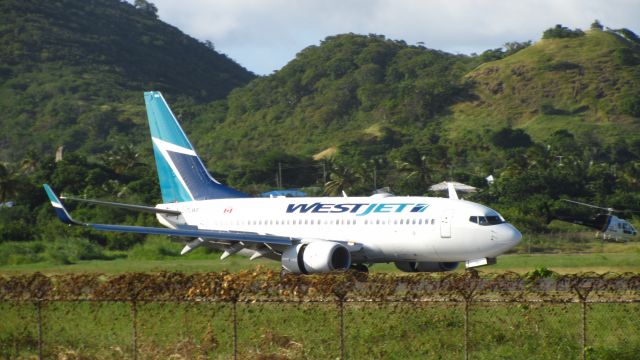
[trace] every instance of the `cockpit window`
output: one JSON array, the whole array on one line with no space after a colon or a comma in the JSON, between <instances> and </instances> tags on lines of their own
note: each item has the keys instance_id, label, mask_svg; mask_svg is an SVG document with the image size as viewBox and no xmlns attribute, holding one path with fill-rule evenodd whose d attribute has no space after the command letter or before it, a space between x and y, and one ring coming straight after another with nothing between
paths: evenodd
<instances>
[{"instance_id":1,"label":"cockpit window","mask_svg":"<svg viewBox=\"0 0 640 360\"><path fill-rule=\"evenodd\" d=\"M495 225L500 224L506 222L499 216L471 216L469 219L470 222L480 224L478 225L484 226Z\"/></svg>"}]
</instances>

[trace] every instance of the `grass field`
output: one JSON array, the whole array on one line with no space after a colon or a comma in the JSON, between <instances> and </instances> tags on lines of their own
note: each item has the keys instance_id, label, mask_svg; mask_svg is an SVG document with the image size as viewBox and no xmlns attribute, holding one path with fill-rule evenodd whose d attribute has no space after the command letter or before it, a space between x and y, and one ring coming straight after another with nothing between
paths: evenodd
<instances>
[{"instance_id":1,"label":"grass field","mask_svg":"<svg viewBox=\"0 0 640 360\"><path fill-rule=\"evenodd\" d=\"M123 252L108 254L113 260L79 260L72 264L62 264L50 261L9 265L0 265L0 274L28 273L37 271L47 274L78 272L91 272L110 273L176 271L181 272L216 272L225 271L236 272L243 269L250 269L258 266L279 271L280 264L274 261L259 259L253 261L241 256L232 256L224 260L219 259L219 253L208 253L199 249L185 256L178 256L181 245L167 240L156 239L153 246L142 256L129 256ZM535 239L528 244L526 240L511 253L500 256L496 265L479 268L481 272L500 272L511 271L523 273L544 267L559 273L596 272L640 272L640 244L636 242L624 243L604 243L592 240L580 242L567 242L561 239ZM391 262L390 264L376 264L369 269L373 272L399 272ZM157 255L152 250L159 247L165 249L162 253L168 252L176 256ZM456 271L462 271L462 266Z\"/></svg>"},{"instance_id":2,"label":"grass field","mask_svg":"<svg viewBox=\"0 0 640 360\"><path fill-rule=\"evenodd\" d=\"M236 305L238 357L242 359L336 359L343 350L347 359L435 359L464 358L464 306L460 303L346 303L343 310L344 338L340 338L340 309L336 303L240 303ZM578 359L582 352L581 307L579 303L558 304L479 303L470 305L468 342L470 359ZM136 308L136 345L139 359L229 359L233 357L233 304L227 303L188 302L139 303ZM43 305L42 312L43 350L45 358L72 359L133 359L133 324L131 302L52 302ZM589 359L635 359L640 350L640 323L640 304L590 304L587 313L587 352ZM32 358L37 352L37 313L33 303L0 303L3 322L0 328L0 358Z\"/></svg>"},{"instance_id":3,"label":"grass field","mask_svg":"<svg viewBox=\"0 0 640 360\"><path fill-rule=\"evenodd\" d=\"M258 267L279 270L280 266L278 262L260 259L252 261L246 258L238 256L220 261L216 255L209 258L170 258L162 260L133 260L124 258L111 260L99 260L79 261L74 264L65 265L48 262L43 262L31 264L7 265L0 267L0 274L13 274L37 272L48 274L92 272L108 273L173 271L184 272L218 272L223 271L236 272L240 270ZM525 273L543 267L559 273L595 272L599 273L610 272L640 272L640 252L620 252L616 253L549 254L510 254L499 257L496 265L479 268L481 272L498 272L513 271L519 273ZM370 268L370 272L399 272L393 264L376 264ZM462 271L462 266L456 271Z\"/></svg>"},{"instance_id":4,"label":"grass field","mask_svg":"<svg viewBox=\"0 0 640 360\"><path fill-rule=\"evenodd\" d=\"M343 336L341 340L340 304L331 301L324 303L290 302L236 303L237 354L239 359L339 359L342 351L347 359L426 359L464 358L465 330L464 304L459 302L345 302L342 313ZM132 303L125 301L54 301L45 303L41 308L43 351L44 358L73 359L133 359L135 325L137 359L230 359L234 353L234 304L226 302L140 302L135 307L135 322ZM468 327L468 355L474 359L580 359L583 350L589 359L636 359L640 349L640 303L595 303L587 305L586 330L587 348L582 348L582 305L578 303L538 303L501 302L495 303L472 303L469 308ZM640 247L637 243L615 244L588 241L579 244L536 240L521 244L513 253L499 257L498 264L480 269L485 273L512 271L524 273L544 267L560 273L589 272L640 272ZM0 273L6 276L36 272L51 274L96 272L110 274L129 272L217 272L225 270L233 272L258 267L279 270L279 262L233 256L221 262L218 254L198 251L186 256L170 256L181 244L163 243L162 259L155 259L152 250L128 258L125 253L108 253L113 260L78 261L67 265L45 262L1 266ZM33 301L0 303L0 358L32 359L38 352L38 311ZM371 267L371 272L398 272L392 264L378 264Z\"/></svg>"}]
</instances>

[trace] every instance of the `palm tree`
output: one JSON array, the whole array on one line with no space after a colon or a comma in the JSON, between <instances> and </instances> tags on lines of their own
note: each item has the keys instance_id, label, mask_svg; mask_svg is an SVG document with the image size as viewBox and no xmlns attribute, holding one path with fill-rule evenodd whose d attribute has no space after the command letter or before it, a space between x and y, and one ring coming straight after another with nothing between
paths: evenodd
<instances>
[{"instance_id":1,"label":"palm tree","mask_svg":"<svg viewBox=\"0 0 640 360\"><path fill-rule=\"evenodd\" d=\"M348 167L338 163L331 163L330 168L329 180L324 187L324 194L331 196L336 196L341 194L342 192L355 186L362 181L362 175L355 171L352 167Z\"/></svg>"},{"instance_id":2,"label":"palm tree","mask_svg":"<svg viewBox=\"0 0 640 360\"><path fill-rule=\"evenodd\" d=\"M413 149L404 155L401 161L397 162L397 166L400 171L407 174L405 177L406 179L417 178L419 183L419 184L428 185L430 178L431 170L428 163L428 159L427 155L421 154L415 149Z\"/></svg>"}]
</instances>

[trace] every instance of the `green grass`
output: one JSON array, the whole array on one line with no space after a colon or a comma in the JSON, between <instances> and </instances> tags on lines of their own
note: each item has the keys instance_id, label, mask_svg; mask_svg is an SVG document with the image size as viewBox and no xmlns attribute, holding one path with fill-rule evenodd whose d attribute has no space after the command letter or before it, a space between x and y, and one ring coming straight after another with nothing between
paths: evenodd
<instances>
[{"instance_id":1,"label":"green grass","mask_svg":"<svg viewBox=\"0 0 640 360\"><path fill-rule=\"evenodd\" d=\"M605 145L617 139L634 137L639 125L628 116L621 115L621 105L629 88L621 92L617 84L631 84L637 76L632 66L621 66L615 58L616 51L629 46L616 35L602 31L588 31L585 37L570 39L552 39L539 41L513 55L500 60L483 64L466 75L474 84L474 93L479 97L474 101L458 103L452 107L452 115L446 119L446 127L452 139L464 140L467 132L480 133L484 129L495 129L506 125L524 129L536 141L544 141L555 131L561 129L568 130L579 138L598 139ZM544 105L551 106L559 112L555 115L545 114L542 110ZM562 69L561 64L570 64L576 68Z\"/></svg>"},{"instance_id":2,"label":"green grass","mask_svg":"<svg viewBox=\"0 0 640 360\"><path fill-rule=\"evenodd\" d=\"M464 351L464 306L460 303L357 303L344 304L344 351L347 359L462 358ZM579 358L581 351L581 304L473 303L469 310L469 356L475 359L562 359ZM338 358L340 354L340 307L334 303L238 303L237 308L238 355L240 359L321 359ZM233 357L233 305L229 303L141 303L137 305L137 337L138 359L191 358L226 359ZM42 307L44 351L45 358L131 359L133 352L133 325L131 304L126 302L52 302ZM587 309L587 351L592 359L634 359L640 348L640 338L630 335L640 333L640 325L636 320L640 315L640 304L590 304ZM36 309L32 303L15 304L0 303L3 325L0 329L0 355L7 358L29 358L37 353L37 330Z\"/></svg>"},{"instance_id":3,"label":"green grass","mask_svg":"<svg viewBox=\"0 0 640 360\"><path fill-rule=\"evenodd\" d=\"M105 273L179 271L180 272L214 272L227 271L234 272L259 266L265 268L277 270L281 267L279 262L261 259L251 261L247 258L239 256L233 256L221 261L216 253L207 258L197 257L192 259L188 256L167 258L162 260L137 260L125 258L120 258L112 260L99 260L79 261L74 264L67 265L49 262L42 262L30 264L8 265L0 266L0 273L9 274L40 272L48 274L94 272ZM496 265L479 268L483 272L497 272L512 271L523 273L544 267L560 273L569 273L595 271L599 273L610 272L640 272L640 252L636 251L622 252L555 254L511 254L500 256ZM398 272L394 264L376 264L369 269L373 272ZM462 265L458 271L462 271Z\"/></svg>"},{"instance_id":4,"label":"green grass","mask_svg":"<svg viewBox=\"0 0 640 360\"><path fill-rule=\"evenodd\" d=\"M353 359L462 358L464 353L464 304L457 302L346 302L343 309L345 358ZM582 351L581 317L582 309L580 303L471 303L469 317L469 357L475 359L556 359L579 358ZM340 357L340 307L336 302L242 303L236 304L238 359L327 359ZM233 358L233 304L222 302L141 302L136 305L138 359L194 358L225 359ZM133 305L129 302L97 301L46 302L42 307L44 358L133 359ZM497 265L480 268L481 272L515 271L522 273L543 267L562 273L591 271L640 272L640 244L601 243L587 237L575 235L571 241L554 236L527 237L512 253L499 257ZM151 272L168 271L190 272L227 271L233 272L258 266L278 270L279 262L233 256L221 261L218 254L199 249L185 256L171 256L182 245L163 240L154 240L136 250L137 255L127 258L125 253L106 253L116 259L79 261L69 265L47 262L1 266L0 273L8 275L39 271L48 274L95 272L111 274L133 271ZM587 305L587 353L589 359L633 359L640 350L640 338L629 334L640 334L640 303ZM30 358L37 354L37 308L33 302L0 302L0 358ZM371 272L398 272L392 264L377 264L371 268ZM529 242L535 250L549 252L528 254Z\"/></svg>"},{"instance_id":5,"label":"green grass","mask_svg":"<svg viewBox=\"0 0 640 360\"><path fill-rule=\"evenodd\" d=\"M0 255L9 260L17 253L24 262L0 262L0 274L13 274L37 272L48 274L94 272L111 274L129 272L216 272L227 271L232 272L259 267L276 270L280 268L279 262L263 259L250 260L245 257L236 255L220 261L220 253L201 248L183 256L178 255L183 244L160 237L155 237L127 252L121 251L103 251L98 254L101 259L89 260L77 260L83 256L94 255L94 250L81 256L67 256L74 261L58 261L58 256L51 256L59 252L60 247L44 243L21 243L17 242L0 244ZM636 242L622 243L604 243L593 238L593 234L589 232L542 235L525 235L522 243L512 250L510 254L499 256L496 264L478 269L483 272L497 272L512 271L523 273L543 267L562 273L569 273L593 271L600 273L609 272L640 272L640 244ZM394 264L376 264L370 267L371 272L398 272ZM88 248L71 244L66 245L63 249ZM57 240L53 245L61 244L65 241ZM462 265L455 271L463 271ZM81 241L79 245L87 245Z\"/></svg>"}]
</instances>

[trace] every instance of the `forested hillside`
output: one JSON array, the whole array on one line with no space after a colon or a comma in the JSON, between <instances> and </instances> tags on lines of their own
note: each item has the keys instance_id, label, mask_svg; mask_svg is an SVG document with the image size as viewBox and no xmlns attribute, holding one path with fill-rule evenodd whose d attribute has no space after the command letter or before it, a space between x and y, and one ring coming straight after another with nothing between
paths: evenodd
<instances>
[{"instance_id":1,"label":"forested hillside","mask_svg":"<svg viewBox=\"0 0 640 360\"><path fill-rule=\"evenodd\" d=\"M116 0L1 0L0 6L0 161L18 161L29 151L39 154L53 155L56 147L63 145L66 151L81 151L87 153L100 153L127 143L139 144L144 138L145 130L144 110L141 106L143 90L155 89L163 91L171 98L181 97L181 101L200 102L224 98L230 90L246 83L254 77L251 73L205 44L184 34L180 30L158 20L154 12Z\"/></svg>"},{"instance_id":2,"label":"forested hillside","mask_svg":"<svg viewBox=\"0 0 640 360\"><path fill-rule=\"evenodd\" d=\"M546 30L541 41L505 44L505 48L493 49L476 56L453 55L375 35L348 34L329 37L318 46L307 47L279 72L233 91L224 103L212 104L192 125L197 142L210 167L227 175L230 182L254 191L276 186L276 169L283 168L283 186L324 186L325 193L338 194L344 189L353 194L366 194L383 185L400 194L424 194L430 185L449 178L467 182L484 189L477 199L500 207L520 225L541 232L558 211L566 207L559 198L575 198L621 208L640 208L640 132L640 44L636 35L628 29L606 30L596 22L590 31L572 30L559 26ZM490 187L485 180L489 174L498 180Z\"/></svg>"},{"instance_id":3,"label":"forested hillside","mask_svg":"<svg viewBox=\"0 0 640 360\"><path fill-rule=\"evenodd\" d=\"M533 232L549 231L548 222L567 206L559 199L568 198L619 208L640 208L640 49L638 37L629 29L607 30L597 23L587 32L557 26L544 32L542 41L509 43L476 56L456 55L375 35L342 34L328 37L318 45L304 49L282 69L266 77L257 77L203 43L158 20L151 3L137 0L138 7L114 0L60 0L47 2L0 0L0 242L44 239L29 248L19 245L0 249L0 263L32 261L33 254L51 253L55 262L102 256L101 248L127 249L145 239L141 236L91 232L58 224L40 186L46 182L63 194L147 204L160 200L149 140L142 92L150 89L162 91L215 177L252 194L278 187L302 187L311 194L367 195L377 188L387 187L396 194L426 195L431 184L452 178L481 188L473 199L496 208L521 229ZM69 203L78 218L107 222L149 225L156 223L151 216ZM54 152L63 145L63 159L54 162ZM484 179L490 174L496 179L491 185Z\"/></svg>"},{"instance_id":4,"label":"forested hillside","mask_svg":"<svg viewBox=\"0 0 640 360\"><path fill-rule=\"evenodd\" d=\"M71 233L53 221L42 191L42 183L48 182L65 193L91 197L112 198L135 203L153 203L159 198L144 107L143 91L161 89L181 116L181 109L195 109L201 104L225 97L232 89L247 83L256 76L224 55L215 51L212 44L189 37L176 28L158 20L152 4L142 1L138 7L120 0L0 0L0 241L46 239L63 261L84 247L90 249L97 244L116 249L141 241L144 237L89 234L79 229ZM120 222L152 223L152 217L103 209L82 209L89 218ZM22 246L5 253L0 252L0 263L10 257L21 258ZM54 154L62 146L62 161L54 162ZM76 235L80 245L73 241L53 242Z\"/></svg>"}]
</instances>

